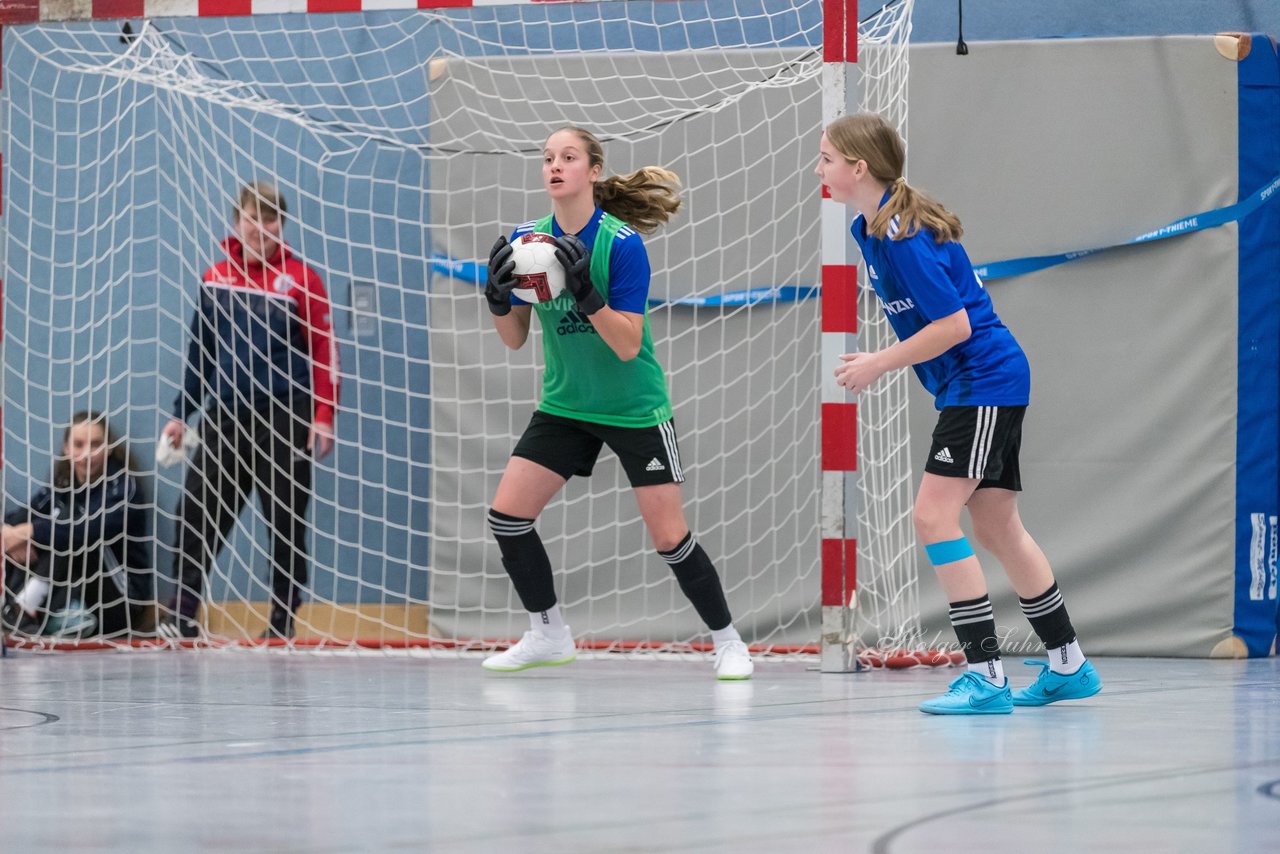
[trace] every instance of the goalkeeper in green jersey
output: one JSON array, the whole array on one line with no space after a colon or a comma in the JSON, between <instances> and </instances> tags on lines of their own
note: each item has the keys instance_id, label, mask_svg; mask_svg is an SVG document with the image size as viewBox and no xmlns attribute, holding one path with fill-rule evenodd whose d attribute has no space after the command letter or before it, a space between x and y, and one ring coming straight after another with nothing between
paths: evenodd
<instances>
[{"instance_id":1,"label":"goalkeeper in green jersey","mask_svg":"<svg viewBox=\"0 0 1280 854\"><path fill-rule=\"evenodd\" d=\"M573 475L590 476L601 448L607 444L623 464L652 541L713 637L717 678L748 679L754 670L752 660L734 625L716 569L687 526L680 487L684 477L664 371L656 359L646 314L651 265L640 234L650 232L670 219L680 205L678 176L667 170L648 166L628 175L604 177L603 147L593 133L567 126L547 137L542 156L542 181L552 204L552 215L517 227L511 239L535 230L553 235L566 277L566 290L556 299L530 306L511 293L515 285L512 244L505 236L496 241L490 256L485 294L497 331L508 348L519 349L527 342L534 311L542 322L545 362L541 401L506 467L488 515L506 569L532 625L516 645L483 661L486 670L509 671L568 663L575 658L575 645L557 603L551 564L534 524L543 509Z\"/></svg>"}]
</instances>

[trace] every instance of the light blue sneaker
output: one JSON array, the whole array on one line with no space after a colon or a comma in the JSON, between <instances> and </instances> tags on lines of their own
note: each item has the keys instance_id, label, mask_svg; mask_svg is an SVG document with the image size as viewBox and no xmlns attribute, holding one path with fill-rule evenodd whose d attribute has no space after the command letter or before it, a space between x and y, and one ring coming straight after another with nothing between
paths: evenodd
<instances>
[{"instance_id":1,"label":"light blue sneaker","mask_svg":"<svg viewBox=\"0 0 1280 854\"><path fill-rule=\"evenodd\" d=\"M1034 659L1028 659L1023 663L1040 667L1041 671L1031 685L1014 693L1012 698L1013 706L1041 706L1062 700L1083 699L1097 694L1103 688L1099 677L1091 663L1087 661L1074 673L1064 675L1053 672L1046 662Z\"/></svg>"},{"instance_id":2,"label":"light blue sneaker","mask_svg":"<svg viewBox=\"0 0 1280 854\"><path fill-rule=\"evenodd\" d=\"M1014 709L1007 678L1001 686L994 685L985 678L975 672L967 672L951 682L947 693L920 704L919 709L927 714L948 715L1010 714Z\"/></svg>"},{"instance_id":3,"label":"light blue sneaker","mask_svg":"<svg viewBox=\"0 0 1280 854\"><path fill-rule=\"evenodd\" d=\"M64 638L79 637L93 634L97 627L97 620L93 613L84 607L79 600L69 600L64 608L50 614L43 630L43 635Z\"/></svg>"}]
</instances>

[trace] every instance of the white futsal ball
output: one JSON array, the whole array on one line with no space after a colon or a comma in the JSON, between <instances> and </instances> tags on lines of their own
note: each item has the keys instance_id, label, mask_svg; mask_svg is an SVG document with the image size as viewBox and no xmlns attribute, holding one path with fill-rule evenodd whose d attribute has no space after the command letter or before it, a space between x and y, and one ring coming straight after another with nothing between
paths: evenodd
<instances>
[{"instance_id":1,"label":"white futsal ball","mask_svg":"<svg viewBox=\"0 0 1280 854\"><path fill-rule=\"evenodd\" d=\"M513 244L514 275L516 286L511 293L527 303L534 304L552 301L565 290L565 272L556 255L556 242L550 234L531 232L520 236Z\"/></svg>"}]
</instances>

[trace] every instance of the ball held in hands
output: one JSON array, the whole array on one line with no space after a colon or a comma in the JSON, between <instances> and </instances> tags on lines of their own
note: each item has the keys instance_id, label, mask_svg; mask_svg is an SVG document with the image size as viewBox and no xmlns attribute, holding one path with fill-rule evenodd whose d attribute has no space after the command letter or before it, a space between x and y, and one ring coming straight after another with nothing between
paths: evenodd
<instances>
[{"instance_id":1,"label":"ball held in hands","mask_svg":"<svg viewBox=\"0 0 1280 854\"><path fill-rule=\"evenodd\" d=\"M550 302L558 298L566 289L565 271L557 255L558 246L556 240L551 234L533 231L522 234L512 241L514 268L513 277L516 283L512 295L531 305Z\"/></svg>"}]
</instances>

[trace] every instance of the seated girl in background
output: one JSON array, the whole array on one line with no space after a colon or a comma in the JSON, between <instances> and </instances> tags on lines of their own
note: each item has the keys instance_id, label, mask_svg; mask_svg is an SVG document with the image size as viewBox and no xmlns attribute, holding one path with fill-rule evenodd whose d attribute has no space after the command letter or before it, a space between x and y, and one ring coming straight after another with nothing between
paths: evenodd
<instances>
[{"instance_id":1,"label":"seated girl in background","mask_svg":"<svg viewBox=\"0 0 1280 854\"><path fill-rule=\"evenodd\" d=\"M50 485L37 489L29 503L6 514L3 527L4 583L10 600L4 611L5 625L26 634L66 637L117 636L139 628L153 595L154 581L150 551L150 506L126 447L99 412L83 411L76 414L64 433L61 454L56 456Z\"/></svg>"}]
</instances>

